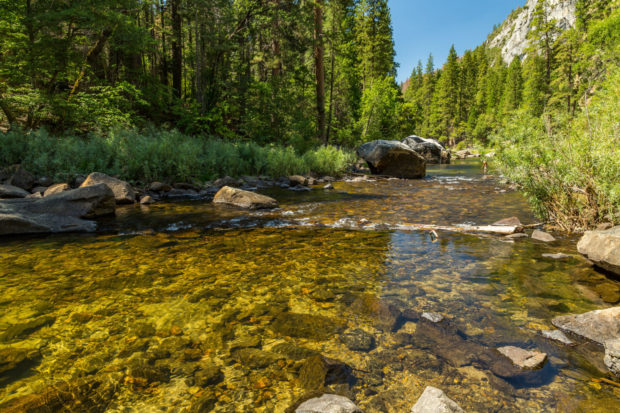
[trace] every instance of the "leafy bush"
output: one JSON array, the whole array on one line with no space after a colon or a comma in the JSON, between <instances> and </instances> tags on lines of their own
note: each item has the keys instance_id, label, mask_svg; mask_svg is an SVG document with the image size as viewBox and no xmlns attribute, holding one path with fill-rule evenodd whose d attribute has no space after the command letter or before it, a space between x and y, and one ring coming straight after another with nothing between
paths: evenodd
<instances>
[{"instance_id":1,"label":"leafy bush","mask_svg":"<svg viewBox=\"0 0 620 413\"><path fill-rule=\"evenodd\" d=\"M561 227L568 230L585 229L603 221L620 222L620 105L620 70L616 70L606 82L595 98L572 122L559 115L547 117L547 121L522 113L516 115L495 138L496 145L500 146L498 159L502 172L512 180L522 186L539 215L547 219L553 220Z\"/></svg>"},{"instance_id":2,"label":"leafy bush","mask_svg":"<svg viewBox=\"0 0 620 413\"><path fill-rule=\"evenodd\" d=\"M223 176L260 175L278 176L310 173L337 175L343 172L354 160L353 154L334 147L322 147L308 151L301 156L292 147L276 146L261 146L252 142L234 142L202 136L189 136L173 130L148 129L142 132L129 129L113 130L106 135L92 133L85 137L69 135L65 136L53 136L43 129L28 133L15 129L0 135L0 166L21 163L27 169L40 176L45 175L64 180L71 176L98 171L136 182L147 182L155 180L177 181L207 180Z\"/></svg>"}]
</instances>

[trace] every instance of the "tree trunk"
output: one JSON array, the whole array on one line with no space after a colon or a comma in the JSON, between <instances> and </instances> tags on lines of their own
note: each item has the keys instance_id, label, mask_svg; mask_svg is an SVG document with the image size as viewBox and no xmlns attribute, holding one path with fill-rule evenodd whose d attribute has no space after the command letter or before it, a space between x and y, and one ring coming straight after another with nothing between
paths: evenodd
<instances>
[{"instance_id":1,"label":"tree trunk","mask_svg":"<svg viewBox=\"0 0 620 413\"><path fill-rule=\"evenodd\" d=\"M182 82L182 21L179 12L179 7L182 0L170 0L171 8L173 37L172 46L172 81L173 93L177 98L181 98Z\"/></svg>"},{"instance_id":2,"label":"tree trunk","mask_svg":"<svg viewBox=\"0 0 620 413\"><path fill-rule=\"evenodd\" d=\"M161 74L161 80L164 86L168 87L168 63L167 59L166 38L165 12L165 7L163 1L164 0L160 0L160 22L161 26L162 46Z\"/></svg>"},{"instance_id":3,"label":"tree trunk","mask_svg":"<svg viewBox=\"0 0 620 413\"><path fill-rule=\"evenodd\" d=\"M323 0L315 0L314 11L314 55L315 65L316 87L317 111L317 127L318 131L317 135L319 140L326 144L325 123L325 84L324 61L323 30Z\"/></svg>"},{"instance_id":4,"label":"tree trunk","mask_svg":"<svg viewBox=\"0 0 620 413\"><path fill-rule=\"evenodd\" d=\"M16 119L12 111L9 106L4 100L4 99L1 94L0 97L0 107L5 115L7 119L9 126L15 123Z\"/></svg>"},{"instance_id":5,"label":"tree trunk","mask_svg":"<svg viewBox=\"0 0 620 413\"><path fill-rule=\"evenodd\" d=\"M105 44L113 32L113 29L109 28L105 28L102 32L94 46L89 50L86 56L86 60L85 64L83 64L79 74L75 81L67 100L71 100L78 88L85 74L87 66L94 66L97 58L102 51Z\"/></svg>"}]
</instances>

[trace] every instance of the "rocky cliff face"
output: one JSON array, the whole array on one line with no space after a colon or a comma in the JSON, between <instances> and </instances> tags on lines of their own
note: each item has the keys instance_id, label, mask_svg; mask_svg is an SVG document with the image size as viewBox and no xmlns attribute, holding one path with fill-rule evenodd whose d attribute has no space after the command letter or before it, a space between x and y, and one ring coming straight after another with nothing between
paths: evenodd
<instances>
[{"instance_id":1,"label":"rocky cliff face","mask_svg":"<svg viewBox=\"0 0 620 413\"><path fill-rule=\"evenodd\" d=\"M516 56L522 57L529 44L527 36L532 24L534 10L539 0L528 0L525 6L513 13L502 25L499 32L489 39L488 44L491 47L497 47L501 49L502 57L506 62L510 62ZM547 3L549 19L555 19L557 26L561 31L574 26L576 18L576 6L577 0L547 0Z\"/></svg>"}]
</instances>

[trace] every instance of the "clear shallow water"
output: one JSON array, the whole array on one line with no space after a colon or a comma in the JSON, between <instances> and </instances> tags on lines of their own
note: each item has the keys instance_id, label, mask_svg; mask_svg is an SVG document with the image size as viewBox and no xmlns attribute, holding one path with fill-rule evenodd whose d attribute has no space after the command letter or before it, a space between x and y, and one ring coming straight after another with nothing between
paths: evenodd
<instances>
[{"instance_id":1,"label":"clear shallow water","mask_svg":"<svg viewBox=\"0 0 620 413\"><path fill-rule=\"evenodd\" d=\"M538 330L551 328L550 320L557 315L608 307L599 294L601 282L613 291L619 284L595 272L575 251L576 238L564 237L550 246L527 239L511 241L496 237L440 232L438 241L425 231L407 232L380 229L399 224L487 224L515 214L525 223L536 222L523 198L489 177L480 176L477 161L434 168L423 181L336 182L335 190L300 193L284 190L269 191L282 203L278 211L249 213L198 202L124 208L117 219L101 222L110 234L55 236L39 239L1 240L0 254L0 411L41 404L53 411L161 411L284 412L302 398L320 391L338 392L352 398L366 412L408 412L427 384L440 387L467 411L529 411L620 412L620 391L591 379L605 377L602 350L586 342L570 348L540 338ZM546 351L550 357L543 369L522 374L506 368L493 349L503 345L514 345ZM438 326L418 318L422 311L440 312L448 319ZM375 340L370 352L351 345L350 337ZM572 257L561 261L541 257L544 253L564 252Z\"/></svg>"}]
</instances>

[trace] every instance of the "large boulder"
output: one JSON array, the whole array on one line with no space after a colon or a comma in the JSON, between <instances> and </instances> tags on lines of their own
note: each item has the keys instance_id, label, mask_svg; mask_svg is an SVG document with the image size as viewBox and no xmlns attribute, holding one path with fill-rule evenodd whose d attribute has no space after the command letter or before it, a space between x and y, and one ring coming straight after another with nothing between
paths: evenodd
<instances>
[{"instance_id":1,"label":"large boulder","mask_svg":"<svg viewBox=\"0 0 620 413\"><path fill-rule=\"evenodd\" d=\"M213 200L214 203L219 204L224 204L249 209L262 209L275 208L279 205L276 200L267 196L253 192L227 186L223 186L216 194Z\"/></svg>"},{"instance_id":2,"label":"large boulder","mask_svg":"<svg viewBox=\"0 0 620 413\"><path fill-rule=\"evenodd\" d=\"M588 339L598 343L604 345L606 341L620 338L620 307L613 307L607 309L590 311L586 313L575 315L566 315L557 317L552 320L552 324L558 328Z\"/></svg>"},{"instance_id":3,"label":"large boulder","mask_svg":"<svg viewBox=\"0 0 620 413\"><path fill-rule=\"evenodd\" d=\"M34 186L35 180L34 176L19 165L14 165L3 169L0 173L0 183L4 182L6 184L21 188L25 190L30 190Z\"/></svg>"},{"instance_id":4,"label":"large boulder","mask_svg":"<svg viewBox=\"0 0 620 413\"><path fill-rule=\"evenodd\" d=\"M584 234L577 246L579 253L584 255L598 266L606 270L620 275L620 225L610 229L604 230L589 231Z\"/></svg>"},{"instance_id":5,"label":"large boulder","mask_svg":"<svg viewBox=\"0 0 620 413\"><path fill-rule=\"evenodd\" d=\"M116 203L122 204L135 202L136 196L134 191L130 184L124 181L114 178L102 173L96 172L92 172L80 186L81 187L86 187L99 184L105 184L111 189L115 196Z\"/></svg>"},{"instance_id":6,"label":"large boulder","mask_svg":"<svg viewBox=\"0 0 620 413\"><path fill-rule=\"evenodd\" d=\"M110 188L103 184L76 189L40 198L31 198L4 200L0 202L0 235L60 232L93 232L96 228L96 223L82 218L91 218L114 213L115 205L114 195Z\"/></svg>"},{"instance_id":7,"label":"large boulder","mask_svg":"<svg viewBox=\"0 0 620 413\"><path fill-rule=\"evenodd\" d=\"M357 155L366 161L370 169L373 174L386 175L401 178L423 178L426 173L426 159L404 143L397 141L377 140L363 144L357 150Z\"/></svg>"},{"instance_id":8,"label":"large boulder","mask_svg":"<svg viewBox=\"0 0 620 413\"><path fill-rule=\"evenodd\" d=\"M427 386L423 393L411 410L411 413L465 413L463 409L458 404L452 400L441 390L431 386Z\"/></svg>"},{"instance_id":9,"label":"large boulder","mask_svg":"<svg viewBox=\"0 0 620 413\"><path fill-rule=\"evenodd\" d=\"M413 135L403 139L402 143L408 146L426 159L427 163L432 164L449 164L451 159L451 153L437 140L429 138L424 138Z\"/></svg>"},{"instance_id":10,"label":"large boulder","mask_svg":"<svg viewBox=\"0 0 620 413\"><path fill-rule=\"evenodd\" d=\"M362 410L357 407L352 401L345 397L333 394L325 394L320 397L310 399L301 404L295 411L295 413L362 413Z\"/></svg>"},{"instance_id":11,"label":"large boulder","mask_svg":"<svg viewBox=\"0 0 620 413\"><path fill-rule=\"evenodd\" d=\"M4 184L6 185L0 184L0 199L23 198L31 194L29 192L21 188L12 185Z\"/></svg>"}]
</instances>

